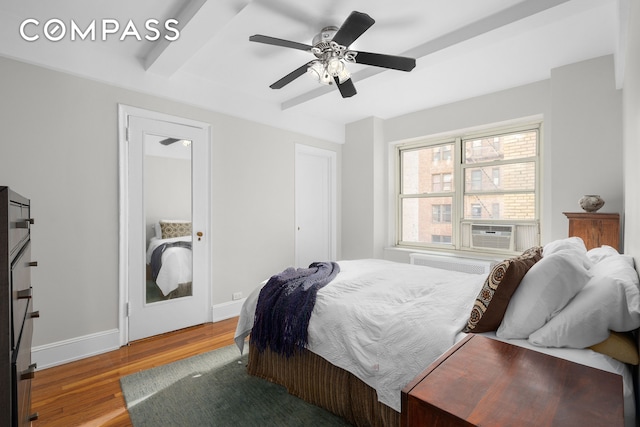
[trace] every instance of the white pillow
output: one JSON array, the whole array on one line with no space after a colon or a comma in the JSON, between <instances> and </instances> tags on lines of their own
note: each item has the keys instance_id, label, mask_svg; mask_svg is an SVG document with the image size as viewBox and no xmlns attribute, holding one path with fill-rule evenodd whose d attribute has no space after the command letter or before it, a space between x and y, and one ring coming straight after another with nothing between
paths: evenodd
<instances>
[{"instance_id":1,"label":"white pillow","mask_svg":"<svg viewBox=\"0 0 640 427\"><path fill-rule=\"evenodd\" d=\"M587 250L582 238L574 236L575 237L570 237L553 241L543 246L543 257L561 251L569 250L583 256L584 266L589 269L593 264L590 259L586 256Z\"/></svg>"},{"instance_id":2,"label":"white pillow","mask_svg":"<svg viewBox=\"0 0 640 427\"><path fill-rule=\"evenodd\" d=\"M162 239L162 232L161 227L159 222L156 222L153 227L154 227L155 237Z\"/></svg>"},{"instance_id":3,"label":"white pillow","mask_svg":"<svg viewBox=\"0 0 640 427\"><path fill-rule=\"evenodd\" d=\"M546 256L558 251L570 249L578 251L586 254L587 250L583 240L579 237L567 237L569 238L560 239L550 242L543 246L543 256Z\"/></svg>"},{"instance_id":4,"label":"white pillow","mask_svg":"<svg viewBox=\"0 0 640 427\"><path fill-rule=\"evenodd\" d=\"M596 264L590 271L593 275L585 287L554 317L542 327L529 336L529 342L534 345L546 347L560 347L585 348L604 341L609 335L609 330L620 332L629 331L640 327L640 281L637 273L633 266L633 258L623 255L606 257Z\"/></svg>"},{"instance_id":5,"label":"white pillow","mask_svg":"<svg viewBox=\"0 0 640 427\"><path fill-rule=\"evenodd\" d=\"M527 339L529 335L540 328L563 308L589 281L591 274L584 265L583 255L570 249L558 251L544 257L530 268L524 277L510 300L504 317L496 333L499 338L508 339Z\"/></svg>"},{"instance_id":6,"label":"white pillow","mask_svg":"<svg viewBox=\"0 0 640 427\"><path fill-rule=\"evenodd\" d=\"M604 245L597 248L593 248L587 251L586 255L594 265L599 262L608 257L612 256L619 255L618 251L614 248L610 246Z\"/></svg>"}]
</instances>

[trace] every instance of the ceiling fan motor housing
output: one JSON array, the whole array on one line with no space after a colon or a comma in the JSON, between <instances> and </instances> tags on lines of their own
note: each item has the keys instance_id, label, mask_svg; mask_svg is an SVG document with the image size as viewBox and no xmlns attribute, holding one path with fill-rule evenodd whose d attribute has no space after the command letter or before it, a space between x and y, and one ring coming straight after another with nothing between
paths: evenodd
<instances>
[{"instance_id":1,"label":"ceiling fan motor housing","mask_svg":"<svg viewBox=\"0 0 640 427\"><path fill-rule=\"evenodd\" d=\"M338 30L338 27L334 26L329 26L324 28L313 38L312 43L313 47L317 48L321 52L322 52L330 47L330 43ZM317 57L321 57L316 52L314 49L314 53Z\"/></svg>"}]
</instances>

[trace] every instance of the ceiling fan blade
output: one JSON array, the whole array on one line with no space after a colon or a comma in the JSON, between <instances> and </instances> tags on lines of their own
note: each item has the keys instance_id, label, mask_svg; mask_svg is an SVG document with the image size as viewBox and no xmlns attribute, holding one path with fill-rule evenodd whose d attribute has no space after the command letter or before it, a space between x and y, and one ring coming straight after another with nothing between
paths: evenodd
<instances>
[{"instance_id":1,"label":"ceiling fan blade","mask_svg":"<svg viewBox=\"0 0 640 427\"><path fill-rule=\"evenodd\" d=\"M306 51L310 51L313 46L305 44L282 39L272 37L263 35L255 34L257 35L250 36L249 39L251 41L256 42L273 45L290 48Z\"/></svg>"},{"instance_id":2,"label":"ceiling fan blade","mask_svg":"<svg viewBox=\"0 0 640 427\"><path fill-rule=\"evenodd\" d=\"M279 89L290 83L294 80L306 73L310 63L306 63L300 67L285 76L271 85L269 86L273 89Z\"/></svg>"},{"instance_id":3,"label":"ceiling fan blade","mask_svg":"<svg viewBox=\"0 0 640 427\"><path fill-rule=\"evenodd\" d=\"M333 37L333 40L340 45L348 47L368 29L375 23L375 20L365 13L353 11L347 18L340 28Z\"/></svg>"},{"instance_id":4,"label":"ceiling fan blade","mask_svg":"<svg viewBox=\"0 0 640 427\"><path fill-rule=\"evenodd\" d=\"M166 146L174 143L178 141L180 141L180 139L174 138L169 138L159 141L160 143L161 144Z\"/></svg>"},{"instance_id":5,"label":"ceiling fan blade","mask_svg":"<svg viewBox=\"0 0 640 427\"><path fill-rule=\"evenodd\" d=\"M416 65L416 60L413 58L366 52L357 51L355 58L356 63L392 69L410 72Z\"/></svg>"},{"instance_id":6,"label":"ceiling fan blade","mask_svg":"<svg viewBox=\"0 0 640 427\"><path fill-rule=\"evenodd\" d=\"M334 76L334 80L343 98L346 98L354 96L357 92L355 88L354 84L351 78L345 81L341 84L340 85L339 78Z\"/></svg>"}]
</instances>

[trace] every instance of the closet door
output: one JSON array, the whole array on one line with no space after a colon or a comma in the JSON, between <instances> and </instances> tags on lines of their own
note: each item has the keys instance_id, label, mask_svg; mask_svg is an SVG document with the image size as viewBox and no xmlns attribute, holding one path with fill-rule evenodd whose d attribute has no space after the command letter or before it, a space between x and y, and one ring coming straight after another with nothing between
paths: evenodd
<instances>
[{"instance_id":1,"label":"closet door","mask_svg":"<svg viewBox=\"0 0 640 427\"><path fill-rule=\"evenodd\" d=\"M336 152L302 145L296 145L295 176L296 267L308 267L310 263L320 261L331 261L336 259Z\"/></svg>"}]
</instances>

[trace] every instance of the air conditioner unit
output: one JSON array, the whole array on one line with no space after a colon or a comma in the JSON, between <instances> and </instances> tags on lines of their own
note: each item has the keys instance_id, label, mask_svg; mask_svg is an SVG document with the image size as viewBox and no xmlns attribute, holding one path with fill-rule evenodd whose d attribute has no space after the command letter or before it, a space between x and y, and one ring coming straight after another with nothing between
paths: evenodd
<instances>
[{"instance_id":1,"label":"air conditioner unit","mask_svg":"<svg viewBox=\"0 0 640 427\"><path fill-rule=\"evenodd\" d=\"M471 224L471 247L479 249L493 249L513 251L514 249L514 225L499 225L477 224Z\"/></svg>"}]
</instances>

